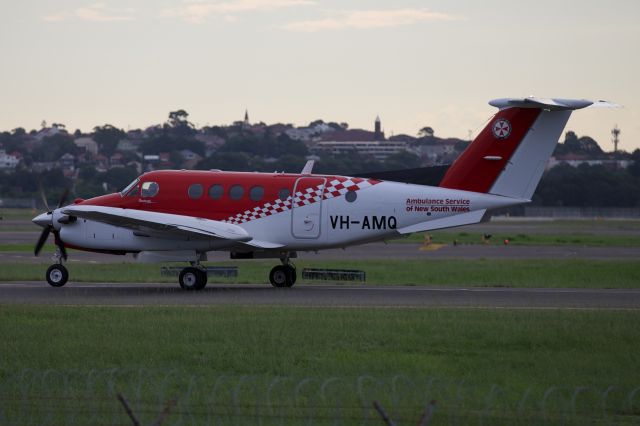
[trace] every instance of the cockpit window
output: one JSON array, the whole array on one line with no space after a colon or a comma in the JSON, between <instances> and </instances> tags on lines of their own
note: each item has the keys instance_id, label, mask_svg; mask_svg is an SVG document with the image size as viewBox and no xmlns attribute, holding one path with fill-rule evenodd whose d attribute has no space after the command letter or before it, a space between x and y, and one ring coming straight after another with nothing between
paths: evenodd
<instances>
[{"instance_id":1,"label":"cockpit window","mask_svg":"<svg viewBox=\"0 0 640 426\"><path fill-rule=\"evenodd\" d=\"M159 185L155 182L144 182L141 187L141 196L146 198L153 197L159 192Z\"/></svg>"},{"instance_id":2,"label":"cockpit window","mask_svg":"<svg viewBox=\"0 0 640 426\"><path fill-rule=\"evenodd\" d=\"M126 195L128 197L134 197L138 196L139 192L139 188L140 187L136 186L134 188L129 191Z\"/></svg>"},{"instance_id":3,"label":"cockpit window","mask_svg":"<svg viewBox=\"0 0 640 426\"><path fill-rule=\"evenodd\" d=\"M139 179L138 178L136 179L128 185L120 192L121 196L123 196L128 195L126 194L139 183Z\"/></svg>"}]
</instances>

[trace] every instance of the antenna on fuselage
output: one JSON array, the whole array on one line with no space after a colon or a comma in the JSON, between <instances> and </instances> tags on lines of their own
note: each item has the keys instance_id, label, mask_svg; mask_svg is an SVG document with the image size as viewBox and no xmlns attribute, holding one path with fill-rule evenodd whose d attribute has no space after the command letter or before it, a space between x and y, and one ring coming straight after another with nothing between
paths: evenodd
<instances>
[{"instance_id":1,"label":"antenna on fuselage","mask_svg":"<svg viewBox=\"0 0 640 426\"><path fill-rule=\"evenodd\" d=\"M301 172L301 174L306 175L310 175L312 172L314 165L315 161L313 160L308 160L303 168Z\"/></svg>"}]
</instances>

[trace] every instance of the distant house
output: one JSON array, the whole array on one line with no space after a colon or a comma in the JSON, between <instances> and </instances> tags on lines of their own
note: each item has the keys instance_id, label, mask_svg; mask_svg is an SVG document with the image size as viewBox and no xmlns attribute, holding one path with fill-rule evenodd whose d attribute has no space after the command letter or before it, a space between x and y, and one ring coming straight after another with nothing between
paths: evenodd
<instances>
[{"instance_id":1,"label":"distant house","mask_svg":"<svg viewBox=\"0 0 640 426\"><path fill-rule=\"evenodd\" d=\"M451 155L455 153L456 144L461 141L457 139L435 139L433 142L421 144L418 148L422 159L425 164L437 164L442 163L442 159L451 157Z\"/></svg>"},{"instance_id":2,"label":"distant house","mask_svg":"<svg viewBox=\"0 0 640 426\"><path fill-rule=\"evenodd\" d=\"M111 167L124 167L123 160L123 156L120 152L115 152L109 159L110 168Z\"/></svg>"},{"instance_id":3,"label":"distant house","mask_svg":"<svg viewBox=\"0 0 640 426\"><path fill-rule=\"evenodd\" d=\"M72 171L75 170L75 156L69 153L65 153L65 154L61 156L58 162L60 167L63 171L68 170Z\"/></svg>"},{"instance_id":4,"label":"distant house","mask_svg":"<svg viewBox=\"0 0 640 426\"><path fill-rule=\"evenodd\" d=\"M0 150L0 171L10 171L15 169L21 160L15 155L6 154L5 150Z\"/></svg>"},{"instance_id":5,"label":"distant house","mask_svg":"<svg viewBox=\"0 0 640 426\"><path fill-rule=\"evenodd\" d=\"M195 139L203 143L205 147L205 156L208 157L217 151L219 147L225 143L225 139L221 138L222 137L216 135L200 133L195 136Z\"/></svg>"},{"instance_id":6,"label":"distant house","mask_svg":"<svg viewBox=\"0 0 640 426\"><path fill-rule=\"evenodd\" d=\"M97 142L90 137L79 137L74 140L74 144L80 148L83 152L89 152L95 156L98 152L98 146Z\"/></svg>"},{"instance_id":7,"label":"distant house","mask_svg":"<svg viewBox=\"0 0 640 426\"><path fill-rule=\"evenodd\" d=\"M59 167L58 166L57 162L33 162L31 166L31 169L33 172L40 173L44 171L49 171L57 167Z\"/></svg>"},{"instance_id":8,"label":"distant house","mask_svg":"<svg viewBox=\"0 0 640 426\"><path fill-rule=\"evenodd\" d=\"M59 133L65 133L66 135L67 131L62 127L58 126L52 126L54 127L47 128L43 128L39 131L32 137L38 141L40 141L46 137L54 136L55 135Z\"/></svg>"},{"instance_id":9,"label":"distant house","mask_svg":"<svg viewBox=\"0 0 640 426\"><path fill-rule=\"evenodd\" d=\"M312 136L316 135L316 131L312 128L292 128L285 131L284 133L291 139L305 142L310 140Z\"/></svg>"},{"instance_id":10,"label":"distant house","mask_svg":"<svg viewBox=\"0 0 640 426\"><path fill-rule=\"evenodd\" d=\"M118 142L116 149L116 151L125 152L135 152L138 150L138 146L131 141L127 139L123 139Z\"/></svg>"},{"instance_id":11,"label":"distant house","mask_svg":"<svg viewBox=\"0 0 640 426\"><path fill-rule=\"evenodd\" d=\"M108 170L109 166L109 160L106 156L102 154L98 154L96 157L96 170L99 172L104 172Z\"/></svg>"}]
</instances>

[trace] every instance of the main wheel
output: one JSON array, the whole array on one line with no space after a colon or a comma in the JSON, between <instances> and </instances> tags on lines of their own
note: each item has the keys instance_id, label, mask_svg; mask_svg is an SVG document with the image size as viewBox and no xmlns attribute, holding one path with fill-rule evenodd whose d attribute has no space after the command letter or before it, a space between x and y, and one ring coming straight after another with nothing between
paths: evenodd
<instances>
[{"instance_id":1,"label":"main wheel","mask_svg":"<svg viewBox=\"0 0 640 426\"><path fill-rule=\"evenodd\" d=\"M269 277L271 284L275 287L289 287L293 286L296 280L296 273L295 269L291 266L287 265L278 265L273 268L270 273Z\"/></svg>"},{"instance_id":2,"label":"main wheel","mask_svg":"<svg viewBox=\"0 0 640 426\"><path fill-rule=\"evenodd\" d=\"M206 272L200 269L192 267L186 267L180 272L179 279L179 283L182 289L189 290L202 290L206 286L207 282L207 276Z\"/></svg>"},{"instance_id":3,"label":"main wheel","mask_svg":"<svg viewBox=\"0 0 640 426\"><path fill-rule=\"evenodd\" d=\"M65 285L68 280L69 275L67 268L60 264L54 264L49 267L46 272L46 279L49 284L54 287L60 287Z\"/></svg>"}]
</instances>

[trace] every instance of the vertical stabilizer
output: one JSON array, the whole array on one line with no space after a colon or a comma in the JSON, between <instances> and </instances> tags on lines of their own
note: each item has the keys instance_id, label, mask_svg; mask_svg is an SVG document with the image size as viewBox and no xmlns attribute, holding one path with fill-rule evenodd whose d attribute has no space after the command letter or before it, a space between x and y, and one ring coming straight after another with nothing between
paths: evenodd
<instances>
[{"instance_id":1,"label":"vertical stabilizer","mask_svg":"<svg viewBox=\"0 0 640 426\"><path fill-rule=\"evenodd\" d=\"M448 188L487 193L521 199L531 199L548 161L573 110L591 106L612 107L617 105L602 101L596 102L585 100L526 98L493 100L490 104L501 109L448 170L439 186Z\"/></svg>"}]
</instances>

